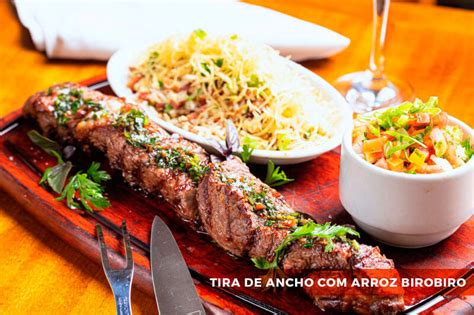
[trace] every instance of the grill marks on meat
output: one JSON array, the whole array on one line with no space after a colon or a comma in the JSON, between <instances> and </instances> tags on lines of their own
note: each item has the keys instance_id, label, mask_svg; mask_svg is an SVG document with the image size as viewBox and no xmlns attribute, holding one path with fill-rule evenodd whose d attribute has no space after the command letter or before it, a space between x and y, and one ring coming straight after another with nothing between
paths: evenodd
<instances>
[{"instance_id":1,"label":"grill marks on meat","mask_svg":"<svg viewBox=\"0 0 474 315\"><path fill-rule=\"evenodd\" d=\"M249 256L253 258L265 258L270 261L273 259L275 249L292 230L293 225L285 220L295 213L288 205L279 193L265 185L257 178L251 174L247 166L237 158L232 158L213 167L203 179L199 185L197 196L200 216L204 228L219 245L233 254L240 256ZM393 261L383 256L378 248L362 245L357 249L344 242L334 241L333 251L325 252L325 241L314 239L312 247L305 247L306 240L300 239L290 245L280 264L285 275L292 276L317 277L317 270L344 270L352 277L361 277L364 269L385 269L393 271L394 277L398 275L394 267ZM403 310L404 305L402 295L393 295L388 296L362 291L345 295L344 290L335 295L324 295L309 288L305 290L320 308L343 311L372 312L395 312ZM266 226L271 216L258 211L252 203L248 187L238 182L240 178L245 178L247 183L254 183L251 187L254 191L259 192L265 190L268 197L268 202L274 205L274 212L280 214L280 220L275 219L273 225Z\"/></svg>"},{"instance_id":2,"label":"grill marks on meat","mask_svg":"<svg viewBox=\"0 0 474 315\"><path fill-rule=\"evenodd\" d=\"M334 269L342 270L351 268L350 259L352 255L352 247L346 243L336 242L335 241L332 252L324 252L325 243L315 241L312 247L306 248L303 246L302 241L298 241L291 245L282 261L282 268L285 273L290 276L294 276L303 274L309 270Z\"/></svg>"},{"instance_id":3,"label":"grill marks on meat","mask_svg":"<svg viewBox=\"0 0 474 315\"><path fill-rule=\"evenodd\" d=\"M315 280L321 277L329 277L337 275L340 279L345 278L350 282L355 278L375 278L379 277L390 278L398 278L398 273L394 267L393 261L381 254L379 248L363 245L356 249L350 247L346 244L341 243L335 244L334 251L329 253L324 253L324 247L315 245L311 248L304 248L296 242L290 249L283 262L283 269L287 275L304 275ZM403 295L398 291L392 289L362 288L340 288L336 289L330 288L325 292L315 286L311 288L305 288L306 293L313 298L314 303L323 310L331 310L344 312L353 311L359 313L397 313L404 309ZM321 275L321 270L338 270L330 273L326 273Z\"/></svg>"},{"instance_id":4,"label":"grill marks on meat","mask_svg":"<svg viewBox=\"0 0 474 315\"><path fill-rule=\"evenodd\" d=\"M129 144L123 136L123 132L112 126L97 128L91 131L89 137L89 142L92 146L101 150L108 156L111 167L122 170L123 177L130 185L139 187L148 193L160 195L176 208L177 213L184 219L194 221L198 220L197 211L196 192L197 186L186 173L177 171L169 168L160 168L154 162L149 153L145 152L141 149ZM179 147L182 145L189 145L188 141L170 136L163 138L161 144L171 148ZM207 155L200 148L196 148L195 152L201 161L207 161Z\"/></svg>"},{"instance_id":5,"label":"grill marks on meat","mask_svg":"<svg viewBox=\"0 0 474 315\"><path fill-rule=\"evenodd\" d=\"M198 220L196 196L197 184L186 172L171 168L159 167L150 151L130 144L127 140L122 129L114 126L113 115L121 115L124 108L130 110L135 108L118 98L107 96L99 92L89 90L73 84L64 84L52 88L49 93L42 92L31 97L26 103L24 110L26 114L36 119L41 129L48 134L55 134L65 142L78 142L86 146L91 146L103 152L108 157L111 167L122 171L124 179L133 186L138 186L147 192L160 195L175 207L177 212L185 220ZM55 103L61 93L72 90L82 90L82 98L101 105L103 110L93 111L86 105L82 106L74 113L68 113L70 119L64 124L59 124L55 116ZM202 165L206 165L209 161L208 156L202 148L181 138L174 136L169 136L165 131L151 121L147 127L147 133L160 136L160 147L170 150L186 148L187 152L196 156Z\"/></svg>"},{"instance_id":6,"label":"grill marks on meat","mask_svg":"<svg viewBox=\"0 0 474 315\"><path fill-rule=\"evenodd\" d=\"M134 107L119 99L72 84L64 84L50 88L51 92L38 93L25 102L24 113L36 119L45 134L54 134L66 142L79 142L86 148L90 146L101 151L107 156L112 167L121 170L126 181L150 193L161 195L176 208L178 215L187 220L200 221L207 232L220 246L234 255L273 260L275 249L303 218L291 208L280 194L251 174L247 166L235 157L216 164L210 164L208 155L202 148L179 137L169 135L154 123L149 123L146 128L149 134L157 135L160 146L164 149L191 153L200 165L209 165L210 169L197 180L181 168L165 167L157 162L157 156L142 147L131 144L125 135L124 130L114 125L115 117L123 114L124 108L131 111ZM332 252L325 252L325 242L314 238L312 247L304 247L305 240L296 241L288 247L280 263L282 270L289 276L317 277L318 270L341 270L353 277L361 277L366 269L385 269L397 274L392 261L381 254L378 248L362 245L357 250L343 242L335 241ZM372 312L394 312L403 310L403 295L381 296L363 290L356 295L322 293L306 288L306 292L320 308L343 311ZM67 112L67 121L59 124L55 110L61 90L81 89L83 98L100 105L100 110L93 106L81 106L73 113Z\"/></svg>"},{"instance_id":7,"label":"grill marks on meat","mask_svg":"<svg viewBox=\"0 0 474 315\"><path fill-rule=\"evenodd\" d=\"M233 254L239 256L259 257L273 260L273 254L275 249L287 235L290 231L289 227L277 229L268 225L269 218L265 213L265 209L255 210L256 204L252 205L249 201L249 194L266 194L267 203L272 203L275 208L275 212L283 216L290 214L296 214L288 205L279 193L265 185L257 178L251 174L247 166L238 159L234 157L215 166L204 177L199 186L197 196L201 221L205 229L209 234L219 245ZM295 225L297 220L292 220Z\"/></svg>"}]
</instances>

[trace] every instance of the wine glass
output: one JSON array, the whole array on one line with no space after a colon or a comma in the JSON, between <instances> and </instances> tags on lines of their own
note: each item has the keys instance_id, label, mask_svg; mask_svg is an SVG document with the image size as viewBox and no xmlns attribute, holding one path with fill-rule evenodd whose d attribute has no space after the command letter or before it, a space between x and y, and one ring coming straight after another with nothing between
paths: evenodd
<instances>
[{"instance_id":1,"label":"wine glass","mask_svg":"<svg viewBox=\"0 0 474 315\"><path fill-rule=\"evenodd\" d=\"M373 110L398 104L406 100L412 100L414 96L414 89L406 82L393 79L388 79L384 73L384 47L390 0L373 0L373 40L369 68L368 70L347 74L337 79L334 85L346 99L356 113L361 113L368 112Z\"/></svg>"}]
</instances>

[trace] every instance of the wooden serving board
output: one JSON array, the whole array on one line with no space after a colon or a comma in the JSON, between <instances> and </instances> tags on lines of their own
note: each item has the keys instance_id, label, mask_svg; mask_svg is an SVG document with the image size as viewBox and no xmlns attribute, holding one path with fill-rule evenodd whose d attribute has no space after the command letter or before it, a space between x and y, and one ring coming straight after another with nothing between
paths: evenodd
<instances>
[{"instance_id":1,"label":"wooden serving board","mask_svg":"<svg viewBox=\"0 0 474 315\"><path fill-rule=\"evenodd\" d=\"M38 129L34 122L23 118L20 109L0 119L0 186L15 198L42 223L67 242L95 261L100 264L99 249L95 234L95 226L98 222L105 228L106 242L110 248L112 265L121 265L123 250L120 237L120 222L125 219L131 233L135 265L134 286L152 295L149 256L149 244L151 225L155 215L160 216L170 227L195 280L198 291L208 310L224 310L239 314L268 313L315 314L322 313L301 290L295 289L280 290L275 292L249 288L215 288L210 285L210 278L252 278L260 276L264 273L255 268L249 260L230 256L210 240L207 235L195 232L176 216L169 205L160 198L145 195L128 187L123 181L119 173L110 171L114 177L106 190L112 205L109 209L92 214L69 209L63 203L55 200L56 194L37 184L45 168L55 163L55 159L49 156L30 142L26 134L30 129ZM351 218L342 206L338 197L339 150L333 150L308 163L285 167L285 172L295 181L279 189L294 208L307 213L320 222L331 221L346 224L354 224ZM426 269L443 269L453 277L461 277L464 270L474 259L473 241L474 221L471 217L451 238L428 248L414 250L393 248L379 243L363 234L361 241L371 245L379 245L387 256L393 259L402 276L413 277L426 275ZM407 288L405 292L405 303L411 306L426 302L440 290L414 289ZM82 83L108 94L113 94L104 78L100 77ZM260 167L253 167L255 174L262 175L265 170ZM89 163L90 157L81 162ZM80 157L75 163L81 164Z\"/></svg>"}]
</instances>

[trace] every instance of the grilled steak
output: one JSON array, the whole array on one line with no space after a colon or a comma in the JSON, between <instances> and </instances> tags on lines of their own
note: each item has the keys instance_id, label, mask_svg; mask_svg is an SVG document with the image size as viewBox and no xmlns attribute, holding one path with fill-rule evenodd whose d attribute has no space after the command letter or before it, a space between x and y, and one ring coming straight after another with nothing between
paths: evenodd
<instances>
[{"instance_id":1,"label":"grilled steak","mask_svg":"<svg viewBox=\"0 0 474 315\"><path fill-rule=\"evenodd\" d=\"M356 249L344 243L336 243L333 250L329 252L324 252L324 244L317 242L312 248L306 248L302 246L301 242L297 242L292 245L284 259L282 265L284 272L289 275L301 275L311 278L316 279L322 276L326 277L337 275L341 278L346 278L350 281L355 278L397 278L398 274L394 267L393 261L381 254L379 248L365 245L361 245ZM351 288L341 288L324 292L319 288L315 286L304 290L312 297L315 304L323 310L328 309L345 312L352 311L359 313L395 313L403 310L404 306L403 296L401 292L393 289L385 290L374 290L370 288L357 289ZM337 272L321 275L321 270L337 270Z\"/></svg>"},{"instance_id":2,"label":"grilled steak","mask_svg":"<svg viewBox=\"0 0 474 315\"><path fill-rule=\"evenodd\" d=\"M197 179L206 168L209 161L208 156L202 148L181 138L174 135L170 136L162 129L152 122L148 122L146 116L134 106L127 104L121 99L113 97L72 84L65 84L52 87L46 92L36 94L27 101L24 109L24 113L35 118L44 132L48 134L56 134L58 138L68 142L75 142L98 149L108 157L111 167L121 170L126 181L132 185L137 186L150 193L161 195L165 200L174 205L178 214L186 220L197 220L197 205L196 201Z\"/></svg>"},{"instance_id":3,"label":"grilled steak","mask_svg":"<svg viewBox=\"0 0 474 315\"><path fill-rule=\"evenodd\" d=\"M251 174L247 166L235 157L211 167L199 184L197 196L200 216L204 228L219 245L235 255L273 260L275 249L290 232L305 218L291 208L277 191L269 187ZM281 268L287 276L296 276L317 277L315 270L346 270L349 276L358 278L371 276L359 271L366 269L388 269L393 271L396 278L397 273L391 260L382 255L377 247L361 245L356 249L345 242L335 241L331 251L325 251L326 241L316 239L312 240L311 247L307 247L307 240L301 239L291 244L281 262ZM394 313L402 310L404 305L402 295L374 294L361 291L355 294L352 290L348 296L344 290L341 294L324 296L308 287L306 291L320 308L345 311Z\"/></svg>"},{"instance_id":4,"label":"grilled steak","mask_svg":"<svg viewBox=\"0 0 474 315\"><path fill-rule=\"evenodd\" d=\"M237 158L233 157L228 160L213 166L211 170L204 177L199 186L197 195L200 215L202 223L205 229L216 242L225 249L238 256L248 255L252 257L272 258L274 250L296 224L298 213L291 209L279 193L262 182L250 173L248 167Z\"/></svg>"},{"instance_id":5,"label":"grilled steak","mask_svg":"<svg viewBox=\"0 0 474 315\"><path fill-rule=\"evenodd\" d=\"M105 95L74 84L62 84L51 88L46 92L37 93L26 102L24 109L25 114L36 119L42 130L47 134L53 134L63 141L79 143L87 150L93 148L101 151L107 156L111 167L121 170L126 181L150 193L160 195L172 205L183 219L201 222L203 227L218 244L232 254L270 261L275 259L275 251L296 228L311 220L291 208L280 194L251 174L247 166L237 157L232 157L223 162L211 164L208 155L202 148L175 135L169 135L146 116L138 107L125 103L122 99ZM364 245L352 247L346 239L334 239L331 249L327 250L328 240L316 238L300 238L289 245L278 262L282 270L289 276L317 277L320 270L338 270L349 278L367 277L366 269L384 269L397 274L392 261L381 254L378 248ZM344 311L371 312L394 312L403 310L402 294L379 295L369 290L357 292L318 292L311 288L305 290L320 308Z\"/></svg>"}]
</instances>

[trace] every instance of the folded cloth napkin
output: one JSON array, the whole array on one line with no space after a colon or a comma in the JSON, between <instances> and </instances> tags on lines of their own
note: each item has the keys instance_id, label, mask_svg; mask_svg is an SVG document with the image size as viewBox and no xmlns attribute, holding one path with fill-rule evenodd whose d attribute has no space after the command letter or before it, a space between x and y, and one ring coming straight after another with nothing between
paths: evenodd
<instances>
[{"instance_id":1,"label":"folded cloth napkin","mask_svg":"<svg viewBox=\"0 0 474 315\"><path fill-rule=\"evenodd\" d=\"M21 22L29 31L37 49L45 52L49 58L66 58L107 60L118 48L136 45L142 45L159 41L170 35L200 28L211 34L235 33L254 41L265 43L280 51L284 55L289 55L295 60L326 58L342 50L349 45L349 39L326 28L262 7L228 0L186 1L114 0L116 1L76 0L63 1L57 0L15 0L14 2Z\"/></svg>"}]
</instances>

